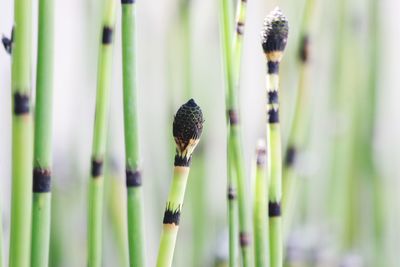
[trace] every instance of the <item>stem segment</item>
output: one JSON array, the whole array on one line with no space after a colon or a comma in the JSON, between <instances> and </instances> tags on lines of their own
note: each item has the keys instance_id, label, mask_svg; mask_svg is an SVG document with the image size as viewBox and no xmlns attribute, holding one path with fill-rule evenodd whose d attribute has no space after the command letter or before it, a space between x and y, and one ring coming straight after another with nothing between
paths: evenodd
<instances>
[{"instance_id":1,"label":"stem segment","mask_svg":"<svg viewBox=\"0 0 400 267\"><path fill-rule=\"evenodd\" d=\"M9 267L24 267L29 266L30 260L30 250L31 238L30 234L31 226L32 194L33 130L32 118L30 105L31 83L31 59L32 53L31 49L32 41L32 0L15 0L14 13L15 24L14 29L14 37L12 48L12 91L13 97L12 138L12 178L11 223L10 246Z\"/></svg>"},{"instance_id":2,"label":"stem segment","mask_svg":"<svg viewBox=\"0 0 400 267\"><path fill-rule=\"evenodd\" d=\"M107 125L109 109L112 57L112 47L114 31L115 17L115 0L107 0L106 2L102 26L102 34L98 65L98 77L95 118L93 138L92 154L91 177L89 187L88 234L88 267L97 267L101 266L102 229L103 193L103 162L105 154L107 134Z\"/></svg>"},{"instance_id":3,"label":"stem segment","mask_svg":"<svg viewBox=\"0 0 400 267\"><path fill-rule=\"evenodd\" d=\"M130 266L144 266L145 264L143 209L142 184L141 173L139 169L139 147L137 109L136 68L135 62L136 56L135 36L136 32L135 25L135 4L133 0L122 0L122 42L123 64L123 81L124 115L125 141L126 169L127 200L128 218L128 230L129 250Z\"/></svg>"},{"instance_id":4,"label":"stem segment","mask_svg":"<svg viewBox=\"0 0 400 267\"><path fill-rule=\"evenodd\" d=\"M39 26L38 49L37 74L37 94L35 120L34 160L33 181L33 198L32 221L32 236L31 259L31 266L44 267L48 266L50 235L51 207L51 178L52 156L52 107L53 85L53 6L53 0L39 0Z\"/></svg>"},{"instance_id":5,"label":"stem segment","mask_svg":"<svg viewBox=\"0 0 400 267\"><path fill-rule=\"evenodd\" d=\"M267 186L267 177L266 160L267 162L266 153L267 153L265 143L261 141L257 148L257 163L255 176L254 199L254 209L253 218L254 230L255 262L255 266L260 267L264 267L268 266L267 256L268 244L267 238L268 234L267 221L267 201L268 197Z\"/></svg>"}]
</instances>

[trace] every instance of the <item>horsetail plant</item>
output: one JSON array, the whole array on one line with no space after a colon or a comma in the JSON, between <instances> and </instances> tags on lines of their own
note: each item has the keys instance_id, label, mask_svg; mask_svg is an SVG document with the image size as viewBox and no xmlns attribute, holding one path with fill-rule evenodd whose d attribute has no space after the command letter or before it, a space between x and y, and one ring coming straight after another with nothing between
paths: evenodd
<instances>
[{"instance_id":1,"label":"horsetail plant","mask_svg":"<svg viewBox=\"0 0 400 267\"><path fill-rule=\"evenodd\" d=\"M13 110L12 123L12 182L11 205L11 221L9 259L9 267L29 266L30 260L30 250L31 238L30 234L31 226L32 196L33 139L33 126L30 101L31 91L31 71L32 49L32 0L14 0L14 18L15 22L14 31L16 38L13 38L12 49L12 106Z\"/></svg>"},{"instance_id":2,"label":"horsetail plant","mask_svg":"<svg viewBox=\"0 0 400 267\"><path fill-rule=\"evenodd\" d=\"M235 22L236 26L233 37L233 41L232 45L233 49L232 61L233 69L233 87L229 92L232 102L227 106L229 117L229 138L232 138L231 148L230 153L232 153L233 161L237 179L239 220L239 236L243 267L252 266L251 238L250 223L251 218L247 201L246 178L244 167L244 163L239 116L239 98L240 68L241 64L243 39L247 9L247 0L238 0L237 5Z\"/></svg>"},{"instance_id":3,"label":"horsetail plant","mask_svg":"<svg viewBox=\"0 0 400 267\"><path fill-rule=\"evenodd\" d=\"M227 124L227 186L228 212L229 244L229 266L234 267L238 266L238 247L237 236L239 232L238 229L238 214L237 191L237 179L236 172L234 168L234 162L233 153L231 152L233 145L233 140L230 134L230 126L234 121L235 119L228 110L226 114ZM231 23L232 19L232 0L220 0L220 20L222 48L223 52L222 54L223 60L226 92L225 93L226 109L229 110L228 106L230 106L233 101L230 93L234 86L233 79L232 56L232 47L231 43L232 37L232 32L233 28Z\"/></svg>"},{"instance_id":4,"label":"horsetail plant","mask_svg":"<svg viewBox=\"0 0 400 267\"><path fill-rule=\"evenodd\" d=\"M294 213L294 200L296 199L298 188L298 179L295 168L297 157L303 146L304 145L305 133L307 126L309 90L309 71L310 35L309 31L315 0L307 0L305 6L305 11L303 15L303 19L300 36L298 57L300 74L299 75L298 88L295 106L295 111L288 139L288 144L285 152L284 159L282 183L283 188L282 199L282 208L284 216L283 225L284 240L286 240Z\"/></svg>"},{"instance_id":5,"label":"horsetail plant","mask_svg":"<svg viewBox=\"0 0 400 267\"><path fill-rule=\"evenodd\" d=\"M231 18L232 8L230 1L221 0L221 31L223 46L223 55L225 68L226 82L226 102L228 131L227 142L228 148L227 150L228 154L227 158L228 164L228 191L230 238L230 266L236 266L235 238L234 231L235 218L231 218L235 212L236 186L237 185L239 220L239 238L243 261L243 266L252 266L250 221L246 195L246 184L240 130L238 106L238 92L241 60L245 18L246 18L246 0L238 0L235 28L232 36Z\"/></svg>"},{"instance_id":6,"label":"horsetail plant","mask_svg":"<svg viewBox=\"0 0 400 267\"><path fill-rule=\"evenodd\" d=\"M268 221L267 216L267 202L268 196L267 187L267 154L266 145L264 140L260 140L258 146L257 144L256 157L255 182L254 189L253 217L254 233L254 242L255 262L255 266L260 267L264 267L268 266L267 257L268 243L267 239L268 235L268 229L267 225Z\"/></svg>"},{"instance_id":7,"label":"horsetail plant","mask_svg":"<svg viewBox=\"0 0 400 267\"><path fill-rule=\"evenodd\" d=\"M262 32L262 47L266 57L267 63L267 75L266 79L267 89L267 138L268 142L267 147L268 154L269 192L269 202L268 206L269 218L269 229L270 267L282 267L283 261L283 248L282 225L281 208L282 186L282 168L281 145L281 136L279 118L279 67L287 42L289 26L288 28L288 21L279 8L275 8L264 20L264 26Z\"/></svg>"},{"instance_id":8,"label":"horsetail plant","mask_svg":"<svg viewBox=\"0 0 400 267\"><path fill-rule=\"evenodd\" d=\"M103 163L105 155L107 132L107 125L109 109L110 89L111 77L113 36L115 20L115 12L116 0L107 0L104 11L102 26L102 32L101 43L99 52L97 90L92 152L91 173L91 178L89 182L88 228L88 267L97 267L101 266L102 231L103 189Z\"/></svg>"},{"instance_id":9,"label":"horsetail plant","mask_svg":"<svg viewBox=\"0 0 400 267\"><path fill-rule=\"evenodd\" d=\"M124 120L125 136L125 153L127 197L128 221L128 232L129 250L130 266L145 266L144 239L143 206L142 182L141 173L139 167L139 151L137 105L136 70L135 62L136 58L135 33L136 35L135 4L133 0L122 0L122 31L123 77Z\"/></svg>"},{"instance_id":10,"label":"horsetail plant","mask_svg":"<svg viewBox=\"0 0 400 267\"><path fill-rule=\"evenodd\" d=\"M175 116L173 124L173 134L176 145L176 152L174 166L174 173L166 205L163 221L163 228L160 243L157 261L157 267L168 267L172 266L173 256L178 230L185 191L191 163L192 154L198 143L203 129L203 115L200 108L192 98L189 101L180 107Z\"/></svg>"},{"instance_id":11,"label":"horsetail plant","mask_svg":"<svg viewBox=\"0 0 400 267\"><path fill-rule=\"evenodd\" d=\"M33 183L32 231L31 262L31 266L44 267L48 266L50 235L51 205L51 178L52 156L52 106L53 84L53 13L54 0L39 0L39 22L38 45L37 75L36 84L36 99L34 141L34 158Z\"/></svg>"}]
</instances>

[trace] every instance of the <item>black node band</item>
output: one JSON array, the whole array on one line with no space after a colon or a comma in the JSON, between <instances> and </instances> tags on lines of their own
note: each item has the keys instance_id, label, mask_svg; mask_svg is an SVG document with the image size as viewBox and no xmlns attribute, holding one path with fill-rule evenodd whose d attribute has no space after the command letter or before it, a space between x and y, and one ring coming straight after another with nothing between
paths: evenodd
<instances>
[{"instance_id":1,"label":"black node band","mask_svg":"<svg viewBox=\"0 0 400 267\"><path fill-rule=\"evenodd\" d=\"M92 178L96 178L101 176L103 171L103 161L101 160L94 160L93 158L91 166L91 172Z\"/></svg>"},{"instance_id":2,"label":"black node band","mask_svg":"<svg viewBox=\"0 0 400 267\"><path fill-rule=\"evenodd\" d=\"M287 149L285 159L285 165L288 167L290 167L294 165L296 160L297 152L296 148L293 146L289 146Z\"/></svg>"},{"instance_id":3,"label":"black node band","mask_svg":"<svg viewBox=\"0 0 400 267\"><path fill-rule=\"evenodd\" d=\"M231 187L229 187L228 190L228 195L227 193L228 200L233 200L237 198L237 194L235 189Z\"/></svg>"},{"instance_id":4,"label":"black node band","mask_svg":"<svg viewBox=\"0 0 400 267\"><path fill-rule=\"evenodd\" d=\"M14 114L17 115L21 115L28 114L30 111L30 99L29 95L17 92L15 93L14 94Z\"/></svg>"},{"instance_id":5,"label":"black node band","mask_svg":"<svg viewBox=\"0 0 400 267\"><path fill-rule=\"evenodd\" d=\"M236 30L238 35L243 35L244 31L244 23L242 22L238 22L237 25Z\"/></svg>"},{"instance_id":6,"label":"black node band","mask_svg":"<svg viewBox=\"0 0 400 267\"><path fill-rule=\"evenodd\" d=\"M180 219L180 207L174 210L171 209L170 205L167 205L167 207L165 211L163 220L163 224L172 224L179 225Z\"/></svg>"},{"instance_id":7,"label":"black node band","mask_svg":"<svg viewBox=\"0 0 400 267\"><path fill-rule=\"evenodd\" d=\"M46 193L51 191L51 173L49 169L34 168L33 173L33 192L36 193Z\"/></svg>"},{"instance_id":8,"label":"black node band","mask_svg":"<svg viewBox=\"0 0 400 267\"><path fill-rule=\"evenodd\" d=\"M112 43L113 35L113 29L111 27L105 26L103 28L102 39L102 43L105 44L110 44Z\"/></svg>"},{"instance_id":9,"label":"black node band","mask_svg":"<svg viewBox=\"0 0 400 267\"><path fill-rule=\"evenodd\" d=\"M268 112L268 123L279 123L279 110L277 109L271 108Z\"/></svg>"},{"instance_id":10,"label":"black node band","mask_svg":"<svg viewBox=\"0 0 400 267\"><path fill-rule=\"evenodd\" d=\"M281 216L281 206L279 202L269 202L268 207L269 217L277 217Z\"/></svg>"},{"instance_id":11,"label":"black node band","mask_svg":"<svg viewBox=\"0 0 400 267\"><path fill-rule=\"evenodd\" d=\"M304 35L302 38L300 48L299 54L300 60L303 64L304 63L308 62L309 58L309 39L308 35Z\"/></svg>"},{"instance_id":12,"label":"black node band","mask_svg":"<svg viewBox=\"0 0 400 267\"><path fill-rule=\"evenodd\" d=\"M232 110L228 110L228 114L229 120L230 125L237 125L239 122L239 116L237 111L230 109Z\"/></svg>"},{"instance_id":13,"label":"black node band","mask_svg":"<svg viewBox=\"0 0 400 267\"><path fill-rule=\"evenodd\" d=\"M175 155L174 166L189 167L191 163L191 155L189 158L180 156L181 155Z\"/></svg>"},{"instance_id":14,"label":"black node band","mask_svg":"<svg viewBox=\"0 0 400 267\"><path fill-rule=\"evenodd\" d=\"M268 94L268 104L279 104L279 95L277 90L273 90L275 91L269 91Z\"/></svg>"},{"instance_id":15,"label":"black node band","mask_svg":"<svg viewBox=\"0 0 400 267\"><path fill-rule=\"evenodd\" d=\"M140 171L136 171L126 170L126 186L129 187L138 187L142 185L142 178L141 173Z\"/></svg>"},{"instance_id":16,"label":"black node band","mask_svg":"<svg viewBox=\"0 0 400 267\"><path fill-rule=\"evenodd\" d=\"M135 3L135 0L121 0L121 3L124 4L131 4Z\"/></svg>"},{"instance_id":17,"label":"black node band","mask_svg":"<svg viewBox=\"0 0 400 267\"><path fill-rule=\"evenodd\" d=\"M249 234L250 233L244 232L240 232L239 236L240 242L240 246L243 247L249 246L251 243L251 238Z\"/></svg>"},{"instance_id":18,"label":"black node band","mask_svg":"<svg viewBox=\"0 0 400 267\"><path fill-rule=\"evenodd\" d=\"M279 72L279 65L280 63L276 61L268 61L267 64L268 74L278 74Z\"/></svg>"}]
</instances>

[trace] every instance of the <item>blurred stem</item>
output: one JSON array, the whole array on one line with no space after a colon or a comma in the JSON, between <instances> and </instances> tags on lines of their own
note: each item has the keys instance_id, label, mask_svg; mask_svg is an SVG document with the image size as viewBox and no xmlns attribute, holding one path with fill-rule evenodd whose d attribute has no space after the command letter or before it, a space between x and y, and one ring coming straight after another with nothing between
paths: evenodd
<instances>
[{"instance_id":1,"label":"blurred stem","mask_svg":"<svg viewBox=\"0 0 400 267\"><path fill-rule=\"evenodd\" d=\"M108 179L106 179L106 186L109 190L106 189L108 192L107 202L109 218L114 234L116 247L116 251L118 254L119 263L118 266L129 266L128 236L127 227L127 203L126 199L125 190L126 190L121 181L120 176L116 168L115 164L111 163L108 169L107 174ZM110 163L114 160L110 159Z\"/></svg>"},{"instance_id":2,"label":"blurred stem","mask_svg":"<svg viewBox=\"0 0 400 267\"><path fill-rule=\"evenodd\" d=\"M11 204L11 220L9 262L9 267L22 267L29 266L30 260L30 250L31 238L30 234L31 226L32 196L33 139L33 127L30 103L31 87L32 33L32 0L14 0L14 39L12 49L12 92L13 96L12 137L12 181Z\"/></svg>"},{"instance_id":3,"label":"blurred stem","mask_svg":"<svg viewBox=\"0 0 400 267\"><path fill-rule=\"evenodd\" d=\"M265 146L257 148L257 165L255 171L254 201L253 216L254 231L255 263L255 267L264 267L268 266L268 259L267 255L268 247L268 230L267 226L268 226L267 204L268 200L266 160L266 150Z\"/></svg>"},{"instance_id":4,"label":"blurred stem","mask_svg":"<svg viewBox=\"0 0 400 267\"><path fill-rule=\"evenodd\" d=\"M238 244L237 240L238 232L238 205L236 196L237 186L237 174L234 165L234 160L232 148L233 148L233 140L230 129L231 128L230 121L230 109L233 104L232 91L234 86L233 77L232 54L232 46L231 42L232 38L233 22L233 6L231 0L220 0L220 27L222 46L222 54L224 70L225 90L226 106L227 112L226 116L227 120L227 184L228 210L229 243L229 267L238 267Z\"/></svg>"},{"instance_id":5,"label":"blurred stem","mask_svg":"<svg viewBox=\"0 0 400 267\"><path fill-rule=\"evenodd\" d=\"M145 264L143 203L143 199L141 175L139 168L139 149L138 126L137 101L136 70L136 46L135 39L136 31L135 27L136 23L135 16L135 3L132 1L125 1L122 5L122 42L123 64L123 87L124 109L125 148L126 162L126 180L128 196L127 198L128 218L128 227L130 266L144 266Z\"/></svg>"},{"instance_id":6,"label":"blurred stem","mask_svg":"<svg viewBox=\"0 0 400 267\"><path fill-rule=\"evenodd\" d=\"M2 207L1 209L2 205L1 204L2 202L0 201L0 267L3 267L3 228L2 211Z\"/></svg>"},{"instance_id":7,"label":"blurred stem","mask_svg":"<svg viewBox=\"0 0 400 267\"><path fill-rule=\"evenodd\" d=\"M112 63L112 54L115 17L115 10L116 0L107 0L104 9L104 13L102 25L102 35L98 63L98 74L95 117L93 138L92 155L92 163L91 178L89 182L88 228L88 267L101 267L102 255L101 249L102 245L102 228L103 194L103 175L102 171L106 145L110 94Z\"/></svg>"},{"instance_id":8,"label":"blurred stem","mask_svg":"<svg viewBox=\"0 0 400 267\"><path fill-rule=\"evenodd\" d=\"M282 205L284 217L283 223L284 241L286 241L296 210L295 200L299 189L298 181L299 177L295 169L296 160L299 153L301 153L305 142L305 135L307 128L310 114L309 109L309 80L310 50L310 24L313 16L315 5L315 0L306 0L302 23L301 27L301 31L298 49L299 73L299 77L294 117L293 118L288 140L288 145L285 152L284 161L282 182L283 189L282 198Z\"/></svg>"},{"instance_id":9,"label":"blurred stem","mask_svg":"<svg viewBox=\"0 0 400 267\"><path fill-rule=\"evenodd\" d=\"M51 192L52 154L52 114L53 80L53 29L54 25L53 20L53 0L39 0L39 22L38 49L36 97L37 97L35 117L34 152L33 193L32 226L31 265L37 267L48 267L50 238L51 212Z\"/></svg>"}]
</instances>

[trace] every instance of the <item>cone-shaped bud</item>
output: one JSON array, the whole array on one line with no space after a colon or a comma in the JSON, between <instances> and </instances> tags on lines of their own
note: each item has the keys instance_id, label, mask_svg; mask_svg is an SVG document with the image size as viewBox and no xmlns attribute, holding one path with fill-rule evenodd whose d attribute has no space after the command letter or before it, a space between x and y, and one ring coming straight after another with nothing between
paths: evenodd
<instances>
[{"instance_id":1,"label":"cone-shaped bud","mask_svg":"<svg viewBox=\"0 0 400 267\"><path fill-rule=\"evenodd\" d=\"M262 46L265 54L269 54L275 52L283 52L285 48L287 43L288 35L289 28L287 19L279 8L277 7L265 18L263 28L261 35L262 35Z\"/></svg>"},{"instance_id":2,"label":"cone-shaped bud","mask_svg":"<svg viewBox=\"0 0 400 267\"><path fill-rule=\"evenodd\" d=\"M177 146L178 154L182 156L189 157L193 151L199 140L202 132L203 126L204 121L202 112L200 108L192 98L189 101L180 107L175 116L173 124L173 135Z\"/></svg>"}]
</instances>

